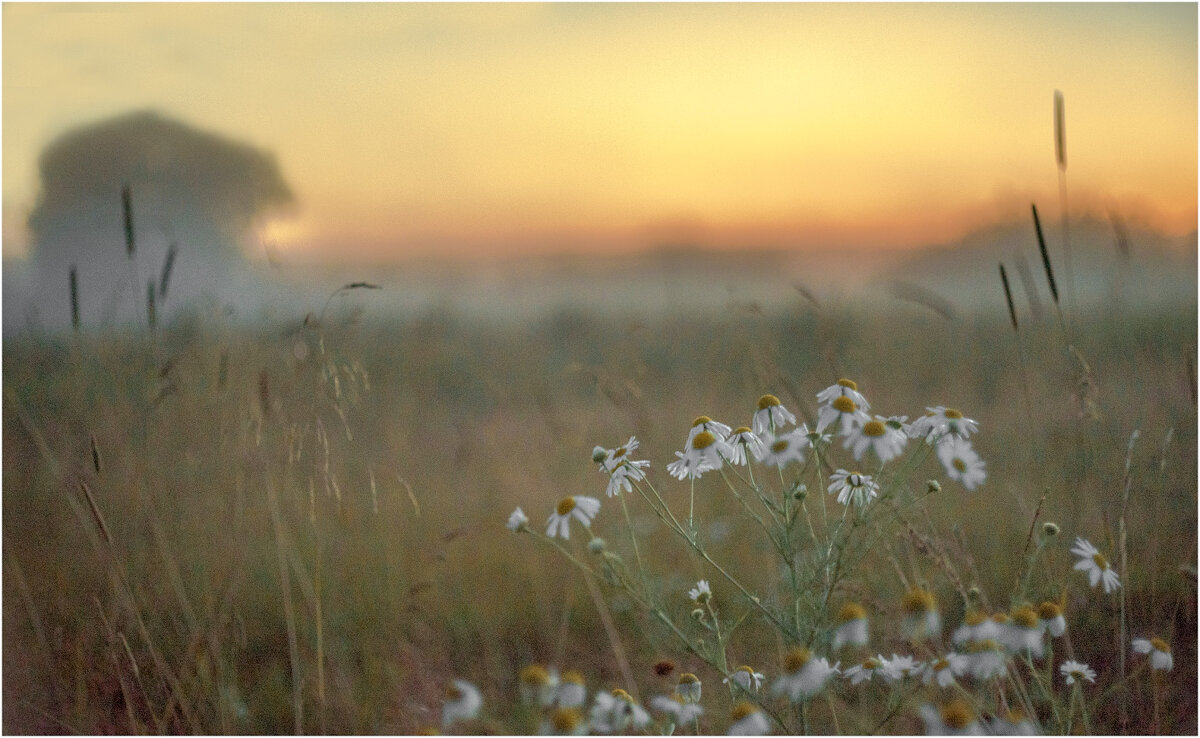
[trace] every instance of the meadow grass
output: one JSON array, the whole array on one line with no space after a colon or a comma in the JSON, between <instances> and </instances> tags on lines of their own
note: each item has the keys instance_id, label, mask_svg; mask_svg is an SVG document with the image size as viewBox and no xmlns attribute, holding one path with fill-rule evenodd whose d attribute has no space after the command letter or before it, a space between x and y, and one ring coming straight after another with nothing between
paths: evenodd
<instances>
[{"instance_id":1,"label":"meadow grass","mask_svg":"<svg viewBox=\"0 0 1200 738\"><path fill-rule=\"evenodd\" d=\"M1195 304L1165 314L1104 308L1075 318L1069 346L1059 323L1023 323L1017 336L1003 313L950 320L903 302L878 310L815 304L798 300L793 310L777 313L744 308L698 317L646 316L637 320L561 311L531 325L481 324L442 310L384 322L356 321L340 311L288 326L248 329L215 320L161 327L156 333L4 341L4 729L9 732L406 733L441 727L447 684L459 678L480 688L483 710L451 731L536 733L545 716L519 700L521 668L538 663L580 673L589 693L623 689L643 706L675 689L680 673L694 673L703 685L704 714L678 732L725 732L737 699L713 664L715 641L730 671L745 662L775 682L792 647L823 644L839 604L858 601L871 618L870 652L819 653L847 668L866 655L917 654L900 632L902 595L919 584L936 595L947 636L970 604L1007 612L1018 589L1029 602L1062 601L1073 655L1098 673L1077 695L1053 672L1054 692L1037 717L1047 731L1070 709L1072 729L1099 733L1196 732L1196 489ZM690 486L665 472L697 415L746 426L760 396L770 392L812 428L818 416L817 391L852 376L879 414L918 416L935 404L960 408L981 427L971 440L987 464L987 482L971 493L949 480L933 455L915 461L902 483L912 498L903 515L877 515L878 545L860 548L823 612L797 619L805 628L780 628L738 588L786 603L779 558L762 528L712 472ZM795 708L764 693L753 702L792 729L823 733L920 732L922 705L945 702L935 687L852 685L839 675L819 698ZM577 522L566 550L600 575L589 580L555 549L505 530L505 518L520 504L539 533L560 500L573 494L604 501L590 529L629 570L632 589L607 581ZM607 499L591 449L616 447L633 435L663 502L682 520L690 511L706 553L735 576L727 580L636 493ZM1077 535L1097 544L1120 573L1120 594L1090 588L1068 549ZM1129 639L1152 635L1171 643L1175 669L1153 675L1129 650ZM701 580L711 581L718 622L738 621L736 632L713 633L714 614L695 620L687 592ZM1046 521L1062 529L1027 566ZM828 495L813 485L808 509Z\"/></svg>"}]
</instances>

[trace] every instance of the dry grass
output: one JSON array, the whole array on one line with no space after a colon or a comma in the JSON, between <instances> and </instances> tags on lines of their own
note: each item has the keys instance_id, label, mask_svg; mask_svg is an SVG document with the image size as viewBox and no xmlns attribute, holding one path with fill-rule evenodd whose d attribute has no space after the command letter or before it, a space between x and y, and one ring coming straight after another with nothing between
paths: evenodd
<instances>
[{"instance_id":1,"label":"dry grass","mask_svg":"<svg viewBox=\"0 0 1200 738\"><path fill-rule=\"evenodd\" d=\"M1071 355L1057 325L1022 324L1031 408L1026 407L1017 349L1005 317L945 319L896 302L883 315L799 303L792 314L733 311L709 320L650 317L638 323L563 312L530 327L485 327L435 312L383 325L350 324L333 315L300 328L241 332L226 325L164 328L153 343L137 336L80 337L54 344L11 339L4 346L4 729L8 732L302 732L411 733L438 722L443 683L456 675L481 684L490 719L469 726L480 733L534 729L515 703L517 670L535 660L580 669L593 689L624 682L589 589L554 556L508 534L503 520L520 503L538 524L563 494L599 494L604 481L589 460L594 444L613 445L636 433L659 478L695 415L747 420L759 395L771 390L800 415L814 415L813 392L840 376L853 376L883 414L918 414L927 404L954 404L979 421L989 481L972 495L947 482L920 527L939 533L936 545L918 535L891 556L932 583L944 604L955 601L947 561L964 582L1003 604L1023 570L1026 539L1035 513L1116 552L1118 527L1129 542L1125 593L1130 634L1157 633L1174 643L1176 664L1156 717L1148 681L1132 683L1125 716L1119 701L1097 705L1092 727L1101 732L1195 732L1196 408L1188 357L1195 352L1195 305L1178 314L1093 314L1076 318ZM663 633L617 596L607 605L643 697L668 688L651 666L666 656L708 681L718 678L675 648ZM1119 669L1115 597L1069 601L1075 651L1111 686ZM766 547L732 501L701 481L697 486L698 517L715 522L726 559L750 572ZM684 588L706 572L683 548L667 539L641 554L667 575L659 585ZM897 616L902 585L891 564L876 567L861 597L880 617ZM749 623L739 635L737 659L773 665L781 647L769 629ZM621 546L619 514L608 508L596 522L597 532ZM840 727L869 731L873 716L850 705ZM633 524L655 541L656 519L633 505ZM1057 597L1066 581L1033 578L1038 597ZM1063 545L1043 556L1047 570L1070 571ZM885 731L916 731L921 725L907 713L886 724ZM1142 438L1125 467L1130 435L1137 428ZM686 504L686 485L661 485ZM941 475L933 462L918 477Z\"/></svg>"}]
</instances>

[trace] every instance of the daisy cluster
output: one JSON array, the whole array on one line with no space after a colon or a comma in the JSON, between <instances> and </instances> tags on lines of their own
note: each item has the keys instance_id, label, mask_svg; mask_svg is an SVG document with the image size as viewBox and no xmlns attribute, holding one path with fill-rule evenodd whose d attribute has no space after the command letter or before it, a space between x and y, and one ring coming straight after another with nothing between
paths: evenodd
<instances>
[{"instance_id":1,"label":"daisy cluster","mask_svg":"<svg viewBox=\"0 0 1200 738\"><path fill-rule=\"evenodd\" d=\"M937 458L946 477L972 492L987 481L986 464L971 445L980 425L952 407L934 406L910 423L907 416L873 415L871 404L854 381L843 379L817 393L818 408L811 429L772 394L763 395L745 424L735 427L706 416L696 417L665 471L675 480L692 482L716 471L760 525L785 560L804 560L818 575L807 584L828 589L810 621L801 626L800 605L805 586L791 569L793 602L769 606L711 558L697 533L692 514L676 516L654 484L650 461L636 458L641 444L635 435L616 447L595 446L591 459L606 481L604 498L618 498L637 549L625 495L639 497L717 573L738 593L746 607L777 628L783 644L792 644L773 675L744 664L732 670L726 659L730 631L746 618L724 622L711 581L700 578L690 589L673 591L674 604L662 606L644 570L639 579L591 528L603 505L601 496L571 495L560 499L546 520L544 537L519 506L508 519L508 529L547 540L590 576L599 574L666 625L723 677L722 683L734 703L728 722L729 735L750 735L795 728L779 716L798 714L787 705L802 705L831 690L845 697L868 690L888 689L890 702L921 694L933 697L916 711L930 733L1024 735L1045 731L1046 710L1035 710L1029 694L1035 685L1053 703L1057 689L1080 695L1064 711L1055 711L1053 729L1069 728L1076 709L1086 717L1082 692L1101 676L1077 658L1067 633L1066 594L1037 604L1024 601L1025 581L1007 610L985 608L977 590L965 593L961 620L947 629L936 596L925 586L910 587L899 600L899 618L885 636L887 651L871 645L872 629L866 599L833 605L844 590L826 578L852 528L875 533L891 521L890 512L914 501L903 478L929 456ZM670 693L654 695L644 707L623 688L597 690L590 698L580 673L530 665L520 675L522 703L539 711L539 732L557 734L699 731L704 691L696 673L684 672ZM1086 584L1108 596L1121 588L1120 577L1100 549L1081 536L1069 549ZM1148 634L1128 643L1138 661L1155 672L1170 671L1174 662L1168 643ZM803 481L824 486L820 525L809 518L801 544L790 526L803 514L807 488ZM446 723L478 711L478 701L457 681L443 711ZM567 548L573 526L587 531L587 552L600 555L601 569L596 571ZM1030 573L1042 548L1061 533L1056 523L1045 523L1029 565ZM758 496L765 514L757 515L735 488L734 478ZM779 487L755 477L755 466L779 469ZM844 507L841 518L824 518L824 502L831 498ZM849 464L833 463L838 442ZM690 612L691 618L677 624L668 613ZM789 487L783 469L801 467ZM1022 699L1010 706L1003 696L1011 693ZM896 648L898 634L912 649ZM931 479L928 492L939 491L941 484ZM778 613L795 609L794 620Z\"/></svg>"}]
</instances>

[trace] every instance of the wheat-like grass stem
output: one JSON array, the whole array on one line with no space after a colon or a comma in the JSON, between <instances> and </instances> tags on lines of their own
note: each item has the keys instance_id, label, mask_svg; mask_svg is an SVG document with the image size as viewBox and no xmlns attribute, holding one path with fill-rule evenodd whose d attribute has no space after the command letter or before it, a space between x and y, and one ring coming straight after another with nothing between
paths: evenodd
<instances>
[{"instance_id":1,"label":"wheat-like grass stem","mask_svg":"<svg viewBox=\"0 0 1200 738\"><path fill-rule=\"evenodd\" d=\"M292 684L293 725L295 735L302 735L304 731L303 720L303 712L302 687L296 619L292 597L288 557L285 550L286 542L283 529L283 523L274 483L268 479L266 486L268 504L275 537L281 591L288 642Z\"/></svg>"},{"instance_id":2,"label":"wheat-like grass stem","mask_svg":"<svg viewBox=\"0 0 1200 738\"><path fill-rule=\"evenodd\" d=\"M649 596L649 585L646 570L641 557L636 534L634 529L626 500L624 494L618 493L620 500L627 527L629 531L636 562L638 567L643 589L647 597Z\"/></svg>"}]
</instances>

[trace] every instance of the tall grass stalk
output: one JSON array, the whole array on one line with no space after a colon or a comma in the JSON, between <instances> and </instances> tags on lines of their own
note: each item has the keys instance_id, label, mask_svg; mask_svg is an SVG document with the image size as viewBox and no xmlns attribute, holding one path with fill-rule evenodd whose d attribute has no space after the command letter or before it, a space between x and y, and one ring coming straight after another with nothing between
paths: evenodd
<instances>
[{"instance_id":1,"label":"tall grass stalk","mask_svg":"<svg viewBox=\"0 0 1200 738\"><path fill-rule=\"evenodd\" d=\"M77 269L76 265L72 264L69 270L69 286L70 298L71 322L73 330L77 333L80 329L80 311Z\"/></svg>"},{"instance_id":2,"label":"tall grass stalk","mask_svg":"<svg viewBox=\"0 0 1200 738\"><path fill-rule=\"evenodd\" d=\"M1059 300L1059 296L1048 251L1036 205L1034 203L1031 207L1035 230L1043 265L1060 326L1065 336L1068 335L1066 324L1064 320L1063 313Z\"/></svg>"},{"instance_id":3,"label":"tall grass stalk","mask_svg":"<svg viewBox=\"0 0 1200 738\"><path fill-rule=\"evenodd\" d=\"M1073 318L1078 309L1074 288L1072 262L1072 254L1069 227L1069 214L1066 172L1067 168L1065 122L1065 109L1063 92L1056 90L1054 94L1054 126L1056 161L1058 174L1064 258L1064 276L1066 282L1069 312Z\"/></svg>"}]
</instances>

